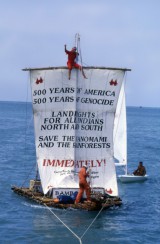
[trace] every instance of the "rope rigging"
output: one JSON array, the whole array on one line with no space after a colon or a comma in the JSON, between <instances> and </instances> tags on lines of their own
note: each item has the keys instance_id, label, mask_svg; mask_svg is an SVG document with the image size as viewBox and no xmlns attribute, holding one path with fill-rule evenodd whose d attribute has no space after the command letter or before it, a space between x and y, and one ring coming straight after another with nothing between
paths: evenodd
<instances>
[{"instance_id":1,"label":"rope rigging","mask_svg":"<svg viewBox=\"0 0 160 244\"><path fill-rule=\"evenodd\" d=\"M80 41L80 35L81 34L77 33L75 35L75 46L77 49L78 55L77 56L77 60L76 60L78 63L78 56L79 56L80 60L80 63L82 71L83 73L83 68L82 55ZM89 170L88 168L89 174L89 183L91 188L92 188L91 173L91 167L89 164Z\"/></svg>"},{"instance_id":2,"label":"rope rigging","mask_svg":"<svg viewBox=\"0 0 160 244\"><path fill-rule=\"evenodd\" d=\"M80 64L81 66L83 71L83 66L82 55L80 41L80 35L81 34L77 33L75 35L75 46L77 49L77 51L79 55L77 55L77 60L76 60L78 63L78 56L80 60Z\"/></svg>"},{"instance_id":3,"label":"rope rigging","mask_svg":"<svg viewBox=\"0 0 160 244\"><path fill-rule=\"evenodd\" d=\"M102 207L98 212L95 217L89 225L84 232L80 237L68 226L55 214L56 213L52 211L50 207L48 207L45 203L44 206L60 221L75 237L76 238L78 239L80 244L82 244L82 239L86 234L96 220L101 213L105 207L105 205L107 202L107 200L106 200L103 205Z\"/></svg>"}]
</instances>

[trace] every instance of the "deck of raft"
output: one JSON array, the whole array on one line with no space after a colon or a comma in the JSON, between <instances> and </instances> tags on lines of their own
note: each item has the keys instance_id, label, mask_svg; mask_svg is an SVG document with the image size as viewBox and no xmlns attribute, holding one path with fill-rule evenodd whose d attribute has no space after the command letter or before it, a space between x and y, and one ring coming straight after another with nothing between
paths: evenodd
<instances>
[{"instance_id":1,"label":"deck of raft","mask_svg":"<svg viewBox=\"0 0 160 244\"><path fill-rule=\"evenodd\" d=\"M121 199L118 197L109 197L102 201L100 200L94 199L90 202L85 201L81 203L76 204L74 203L63 203L55 202L55 199L51 198L48 197L39 192L32 191L28 188L25 188L13 186L11 189L16 193L19 195L23 196L39 204L51 207L62 209L72 208L75 209L82 209L90 211L96 210L100 210L101 208L106 209L116 206L120 206L122 203Z\"/></svg>"}]
</instances>

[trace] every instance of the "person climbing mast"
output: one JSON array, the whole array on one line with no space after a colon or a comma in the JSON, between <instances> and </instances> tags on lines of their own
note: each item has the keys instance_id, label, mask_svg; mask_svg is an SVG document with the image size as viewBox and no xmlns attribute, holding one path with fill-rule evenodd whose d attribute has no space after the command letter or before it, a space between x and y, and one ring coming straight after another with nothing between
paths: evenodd
<instances>
[{"instance_id":1,"label":"person climbing mast","mask_svg":"<svg viewBox=\"0 0 160 244\"><path fill-rule=\"evenodd\" d=\"M83 72L82 73L82 74L85 79L87 79L87 77L86 77L84 72L82 66L77 63L76 64L76 59L79 54L77 51L77 49L78 48L74 47L70 50L72 51L68 51L66 47L66 43L65 46L65 51L68 56L67 67L68 65L68 78L70 81L71 75L71 70L74 68L78 69Z\"/></svg>"}]
</instances>

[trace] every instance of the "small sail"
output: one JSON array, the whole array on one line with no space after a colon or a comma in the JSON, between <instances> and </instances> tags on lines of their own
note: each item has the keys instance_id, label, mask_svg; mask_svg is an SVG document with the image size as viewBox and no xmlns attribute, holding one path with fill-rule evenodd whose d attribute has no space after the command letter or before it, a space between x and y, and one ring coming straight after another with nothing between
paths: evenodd
<instances>
[{"instance_id":1,"label":"small sail","mask_svg":"<svg viewBox=\"0 0 160 244\"><path fill-rule=\"evenodd\" d=\"M126 115L126 107L125 94L124 83L123 81L122 85L118 101L115 118L114 125L114 156L118 161L119 162L115 164L120 166L122 165L126 165L127 163L127 134Z\"/></svg>"},{"instance_id":2,"label":"small sail","mask_svg":"<svg viewBox=\"0 0 160 244\"><path fill-rule=\"evenodd\" d=\"M106 192L114 196L118 195L117 181L115 167L113 157L113 133L115 114L125 70L119 69L96 68L92 67L84 69L88 79L84 79L80 71L72 70L71 80L68 80L68 70L62 66L57 68L39 69L30 69L32 96L34 119L35 137L37 161L43 190L45 195L49 189L58 187L69 188L79 187L78 180L78 172L83 165L87 165L90 167L91 179L91 187L100 187L105 188Z\"/></svg>"}]
</instances>

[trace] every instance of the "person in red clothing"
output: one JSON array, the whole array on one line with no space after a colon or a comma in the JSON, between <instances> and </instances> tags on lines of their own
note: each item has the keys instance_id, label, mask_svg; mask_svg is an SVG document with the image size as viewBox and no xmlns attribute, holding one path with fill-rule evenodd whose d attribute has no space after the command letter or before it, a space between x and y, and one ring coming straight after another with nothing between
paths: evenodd
<instances>
[{"instance_id":1,"label":"person in red clothing","mask_svg":"<svg viewBox=\"0 0 160 244\"><path fill-rule=\"evenodd\" d=\"M75 68L81 70L82 72L83 77L86 78L86 77L82 68L78 63L75 62L77 61L75 61L78 55L79 55L77 51L76 52L77 48L75 47L73 47L71 51L68 51L66 48L66 44L65 46L65 51L68 56L68 58L67 65L69 70L68 74L68 78L70 81L71 76L71 72L72 68Z\"/></svg>"},{"instance_id":2,"label":"person in red clothing","mask_svg":"<svg viewBox=\"0 0 160 244\"><path fill-rule=\"evenodd\" d=\"M90 187L86 179L88 176L89 178L89 173L86 172L87 168L87 166L83 166L79 172L79 191L76 198L75 203L79 203L81 200L82 196L85 190L85 193L86 191L87 201L91 201L91 196L90 198L91 191Z\"/></svg>"}]
</instances>

